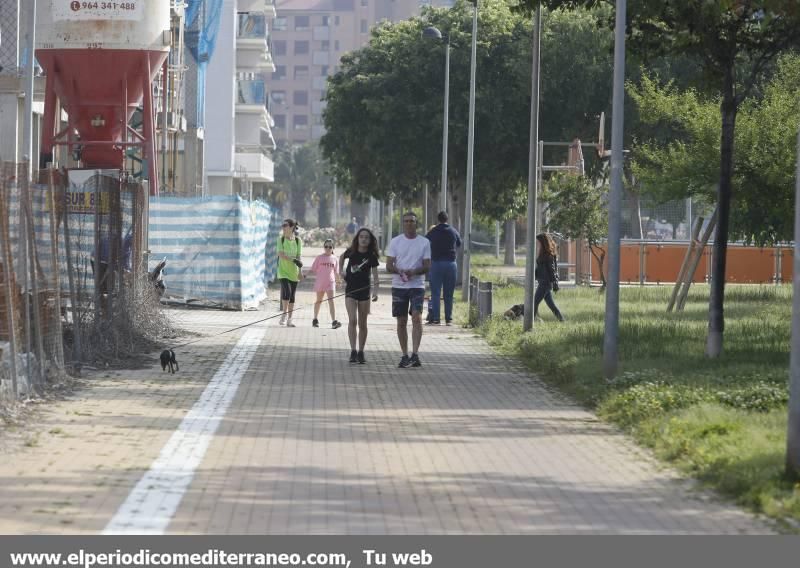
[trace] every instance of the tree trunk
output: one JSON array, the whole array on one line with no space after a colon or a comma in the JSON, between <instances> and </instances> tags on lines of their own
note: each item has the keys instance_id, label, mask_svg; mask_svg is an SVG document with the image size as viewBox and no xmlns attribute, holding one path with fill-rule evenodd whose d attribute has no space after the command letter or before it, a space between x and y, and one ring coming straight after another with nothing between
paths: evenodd
<instances>
[{"instance_id":1,"label":"tree trunk","mask_svg":"<svg viewBox=\"0 0 800 568\"><path fill-rule=\"evenodd\" d=\"M305 192L299 191L293 191L290 198L291 200L291 208L297 222L302 225L305 225L306 205Z\"/></svg>"},{"instance_id":2,"label":"tree trunk","mask_svg":"<svg viewBox=\"0 0 800 568\"><path fill-rule=\"evenodd\" d=\"M640 198L638 193L633 191L629 191L631 207L631 238L636 239L642 239L642 228L641 215Z\"/></svg>"},{"instance_id":3,"label":"tree trunk","mask_svg":"<svg viewBox=\"0 0 800 568\"><path fill-rule=\"evenodd\" d=\"M328 227L332 226L331 216L332 210L332 194L328 191L322 191L319 196L318 213L318 223L319 227Z\"/></svg>"},{"instance_id":4,"label":"tree trunk","mask_svg":"<svg viewBox=\"0 0 800 568\"><path fill-rule=\"evenodd\" d=\"M598 263L601 281L601 291L606 289L607 284L605 275L604 270L604 261L606 254L604 250L600 248L600 254L597 253L594 246L590 245L589 244L589 248L592 255L597 261Z\"/></svg>"},{"instance_id":5,"label":"tree trunk","mask_svg":"<svg viewBox=\"0 0 800 568\"><path fill-rule=\"evenodd\" d=\"M505 246L504 265L509 266L516 266L516 256L515 252L516 244L516 220L512 218L505 221Z\"/></svg>"},{"instance_id":6,"label":"tree trunk","mask_svg":"<svg viewBox=\"0 0 800 568\"><path fill-rule=\"evenodd\" d=\"M734 94L734 75L733 62L726 71L723 84L723 99L721 105L722 128L721 135L721 153L720 176L718 190L718 216L713 249L711 285L709 307L709 321L706 348L706 357L715 358L720 356L723 346L724 322L724 295L726 264L726 257L732 188L735 124L738 105Z\"/></svg>"}]
</instances>

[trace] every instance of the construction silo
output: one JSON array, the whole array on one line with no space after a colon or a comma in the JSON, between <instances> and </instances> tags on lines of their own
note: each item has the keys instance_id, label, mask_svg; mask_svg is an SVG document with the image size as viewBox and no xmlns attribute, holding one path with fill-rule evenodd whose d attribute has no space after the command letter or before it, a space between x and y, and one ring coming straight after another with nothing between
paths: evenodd
<instances>
[{"instance_id":1,"label":"construction silo","mask_svg":"<svg viewBox=\"0 0 800 568\"><path fill-rule=\"evenodd\" d=\"M131 146L140 146L147 166L152 194L157 193L154 110L152 83L166 60L170 47L170 0L101 1L97 0L39 0L37 7L36 38L36 57L46 73L46 90L40 161L40 167L52 162L54 145L67 145L72 152L80 147L80 159L84 167L100 169L123 169L126 149ZM129 119L140 104L143 109L143 128L141 134L129 127ZM59 107L68 114L68 127L60 132L54 131Z\"/></svg>"}]
</instances>

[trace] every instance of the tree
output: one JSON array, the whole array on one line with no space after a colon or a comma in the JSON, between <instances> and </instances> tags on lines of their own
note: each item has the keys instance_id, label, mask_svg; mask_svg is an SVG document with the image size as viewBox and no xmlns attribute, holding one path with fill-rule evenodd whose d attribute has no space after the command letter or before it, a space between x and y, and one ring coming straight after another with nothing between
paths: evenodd
<instances>
[{"instance_id":1,"label":"tree","mask_svg":"<svg viewBox=\"0 0 800 568\"><path fill-rule=\"evenodd\" d=\"M555 231L570 239L585 239L592 255L598 262L603 290L607 286L603 267L606 251L600 244L608 235L608 222L605 186L598 187L586 177L566 174L556 176L546 182L543 198L549 205L549 213L548 230Z\"/></svg>"},{"instance_id":2,"label":"tree","mask_svg":"<svg viewBox=\"0 0 800 568\"><path fill-rule=\"evenodd\" d=\"M287 145L280 146L276 151L275 176L275 189L287 195L290 203L293 214L301 224L305 224L307 202L317 203L320 207L319 222L320 226L328 226L330 222L329 212L332 189L331 181L327 171L327 165L321 156L316 143L309 143L299 147L294 147Z\"/></svg>"},{"instance_id":3,"label":"tree","mask_svg":"<svg viewBox=\"0 0 800 568\"><path fill-rule=\"evenodd\" d=\"M794 159L794 143L796 126L800 121L800 55L787 55L780 58L774 76L763 88L763 96L758 100L745 100L738 115L735 142L737 151L734 163L736 175L732 179L733 195L730 231L731 237L762 245L793 239ZM633 147L633 169L648 194L660 202L691 196L713 202L718 174L714 164L719 161L720 141L717 135L721 124L718 98L704 97L695 90L677 90L671 82L663 85L646 75L638 86L629 85L629 94L639 109L642 122L651 125L663 125L673 133L673 138L665 140L642 140Z\"/></svg>"},{"instance_id":4,"label":"tree","mask_svg":"<svg viewBox=\"0 0 800 568\"><path fill-rule=\"evenodd\" d=\"M718 214L714 247L706 356L717 357L722 353L724 327L724 297L726 258L734 174L734 145L737 114L743 102L752 92L780 54L800 46L800 4L795 0L686 0L678 1L628 0L626 13L628 41L634 51L648 58L671 54L684 55L704 61L706 85L720 94L720 140L719 171L716 195ZM541 0L548 7L596 6L613 0ZM523 0L524 5L530 10L539 0Z\"/></svg>"},{"instance_id":5,"label":"tree","mask_svg":"<svg viewBox=\"0 0 800 568\"><path fill-rule=\"evenodd\" d=\"M421 18L376 27L369 45L343 58L342 70L330 79L325 114L326 133L321 142L324 155L330 159L339 184L355 196L385 199L390 193L403 200L419 199L420 189L426 181L432 189L439 187L442 126L442 89L444 81L444 45L421 40L422 29L432 24L451 36L451 91L449 157L449 188L462 207L465 182L471 25L471 5L461 0L450 9L425 9ZM531 21L511 12L504 1L488 0L480 6L476 95L475 188L474 203L477 211L493 219L509 219L525 210L530 94ZM596 130L596 116L608 106L611 74L610 31L596 27L595 20L610 11L606 7L596 11L546 13L542 52L544 64L564 72L543 74L541 136L567 140Z\"/></svg>"}]
</instances>

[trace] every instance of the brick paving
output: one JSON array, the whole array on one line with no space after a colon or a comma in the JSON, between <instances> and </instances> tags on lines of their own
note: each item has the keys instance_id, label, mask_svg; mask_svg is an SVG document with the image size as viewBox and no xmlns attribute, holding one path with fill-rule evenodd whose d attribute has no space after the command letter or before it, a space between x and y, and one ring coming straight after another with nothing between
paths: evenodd
<instances>
[{"instance_id":1,"label":"brick paving","mask_svg":"<svg viewBox=\"0 0 800 568\"><path fill-rule=\"evenodd\" d=\"M386 288L370 319L366 365L350 365L346 328L329 330L326 306L321 312L319 329L312 328L310 307L297 311L294 329L278 327L277 318L263 323L265 334L168 527L167 533L266 534L498 534L518 533L731 534L772 532L770 525L712 496L661 465L625 437L550 389L516 364L493 353L482 339L458 327L426 327L421 349L422 369L397 369L399 354ZM245 330L223 335L209 335L273 314L278 304L271 300L262 311L238 313L196 309L171 311L180 326L207 334L194 344L177 350L181 369L177 375L162 374L154 352L143 370L94 372L73 397L42 408L37 422L14 434L19 441L0 466L0 533L101 533L198 399ZM311 292L300 291L298 306L311 305ZM339 319L346 321L343 302L338 301Z\"/></svg>"}]
</instances>

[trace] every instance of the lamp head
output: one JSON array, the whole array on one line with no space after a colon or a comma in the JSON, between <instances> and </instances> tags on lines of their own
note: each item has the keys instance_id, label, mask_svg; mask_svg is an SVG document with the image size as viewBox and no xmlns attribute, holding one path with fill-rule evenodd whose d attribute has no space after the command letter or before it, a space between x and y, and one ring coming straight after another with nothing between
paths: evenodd
<instances>
[{"instance_id":1,"label":"lamp head","mask_svg":"<svg viewBox=\"0 0 800 568\"><path fill-rule=\"evenodd\" d=\"M429 26L424 29L422 33L423 38L428 39L434 39L441 40L443 36L442 35L441 31L437 28L433 26Z\"/></svg>"}]
</instances>

